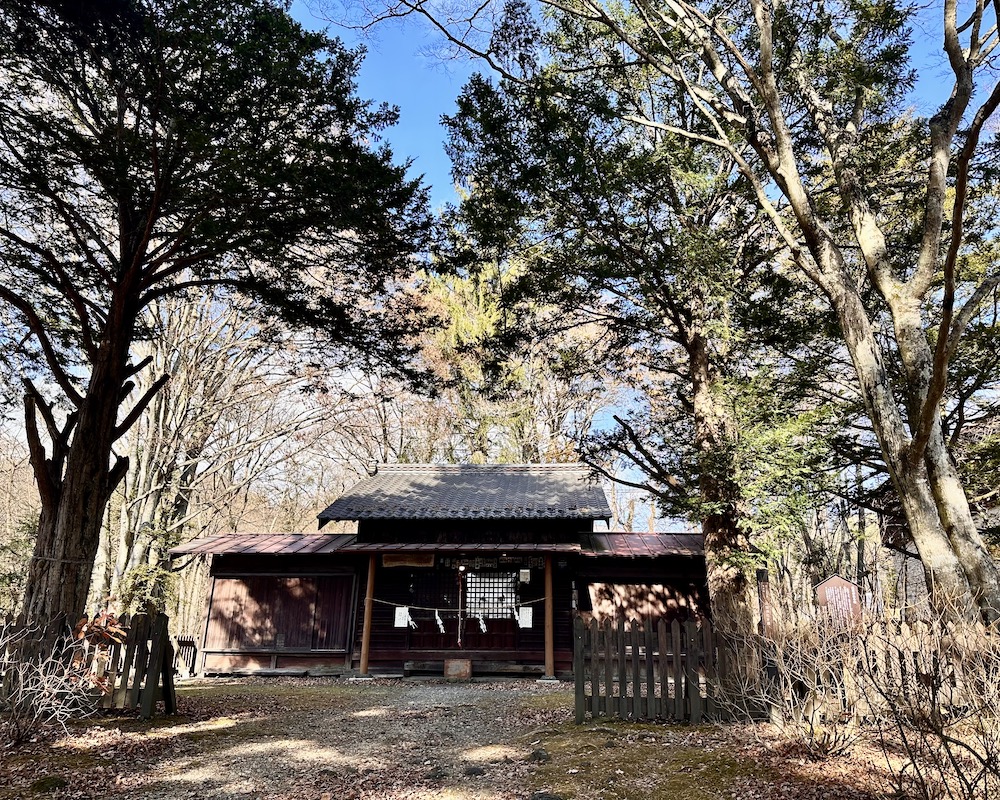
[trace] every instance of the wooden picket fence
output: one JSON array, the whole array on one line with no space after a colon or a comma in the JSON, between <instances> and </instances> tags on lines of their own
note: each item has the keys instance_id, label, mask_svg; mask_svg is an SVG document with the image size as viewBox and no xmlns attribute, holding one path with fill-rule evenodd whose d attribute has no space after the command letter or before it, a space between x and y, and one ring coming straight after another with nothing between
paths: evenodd
<instances>
[{"instance_id":1,"label":"wooden picket fence","mask_svg":"<svg viewBox=\"0 0 1000 800\"><path fill-rule=\"evenodd\" d=\"M163 701L165 714L176 714L176 696L173 679L174 665L174 649L169 636L167 615L137 614L131 618L121 617L115 626L117 635L92 636L76 639L68 634L66 627L3 623L7 647L0 649L0 685L8 686L15 677L16 663L32 660L41 661L54 657L62 661L61 669L70 669L93 687L95 709L118 709L139 710L141 718L148 719L155 713L157 701Z\"/></svg>"},{"instance_id":2,"label":"wooden picket fence","mask_svg":"<svg viewBox=\"0 0 1000 800\"><path fill-rule=\"evenodd\" d=\"M594 718L607 716L633 720L667 720L697 723L716 716L715 690L717 678L716 642L709 622L650 619L626 621L624 617L585 620L578 614L574 620L575 719L579 725L589 715Z\"/></svg>"},{"instance_id":3,"label":"wooden picket fence","mask_svg":"<svg viewBox=\"0 0 1000 800\"><path fill-rule=\"evenodd\" d=\"M188 677L192 677L197 673L198 644L200 638L198 634L189 634L185 633L173 637L175 653L174 662L174 671L178 674Z\"/></svg>"}]
</instances>

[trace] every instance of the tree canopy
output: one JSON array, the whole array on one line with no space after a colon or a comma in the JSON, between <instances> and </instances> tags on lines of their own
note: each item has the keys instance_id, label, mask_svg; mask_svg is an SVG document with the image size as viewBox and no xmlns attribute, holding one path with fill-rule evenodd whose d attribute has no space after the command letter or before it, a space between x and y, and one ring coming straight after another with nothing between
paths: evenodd
<instances>
[{"instance_id":1,"label":"tree canopy","mask_svg":"<svg viewBox=\"0 0 1000 800\"><path fill-rule=\"evenodd\" d=\"M162 298L187 296L220 285L250 298L263 318L278 314L287 324L315 328L328 355L345 350L404 370L413 332L412 297L403 291L428 230L425 193L377 142L379 130L393 121L394 112L356 97L354 79L362 54L321 33L308 32L291 18L283 4L264 0L110 0L81 16L71 3L10 1L0 5L0 303L7 328L4 358L25 387L25 422L42 508L26 600L29 614L81 613L105 504L127 468L127 458L113 456L115 442L128 430L169 376L157 375L140 398L132 398L133 378L148 362L132 360L132 344L154 333L143 324L145 307Z\"/></svg>"},{"instance_id":2,"label":"tree canopy","mask_svg":"<svg viewBox=\"0 0 1000 800\"><path fill-rule=\"evenodd\" d=\"M475 54L516 85L550 84L556 95L629 124L636 137L642 130L714 150L734 165L768 234L771 269L794 275L830 308L883 464L939 605L963 616L977 609L984 620L1000 619L1000 575L976 527L943 421L956 403L949 381L963 336L1000 285L995 225L990 222L997 194L997 144L990 127L1000 101L1000 87L990 82L998 44L996 5L980 4L961 12L955 3L928 11L889 0L858 4L807 0L780 4L756 0L737 8L710 2L608 3L599 1L475 4L439 16L427 5L399 0L390 13L423 13L449 41ZM936 39L947 73L936 112L926 116L912 106L917 76L927 66L912 33L917 25ZM601 93L597 98L562 91L585 75L612 87L631 74L642 91ZM539 42L566 41L575 58L560 64L549 62ZM663 96L681 97L671 113L664 113Z\"/></svg>"}]
</instances>

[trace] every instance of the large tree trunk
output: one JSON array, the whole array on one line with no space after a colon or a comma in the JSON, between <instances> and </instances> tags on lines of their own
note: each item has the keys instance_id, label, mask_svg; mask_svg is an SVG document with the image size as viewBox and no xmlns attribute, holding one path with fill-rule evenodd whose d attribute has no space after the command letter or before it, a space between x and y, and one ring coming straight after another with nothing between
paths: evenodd
<instances>
[{"instance_id":1,"label":"large tree trunk","mask_svg":"<svg viewBox=\"0 0 1000 800\"><path fill-rule=\"evenodd\" d=\"M968 580L956 553L943 529L924 463L914 465L898 464L890 469L909 530L923 566L932 602L938 610L952 618L978 618L977 608Z\"/></svg>"},{"instance_id":2,"label":"large tree trunk","mask_svg":"<svg viewBox=\"0 0 1000 800\"><path fill-rule=\"evenodd\" d=\"M952 487L943 494L935 491L928 470L928 463L935 463L935 483L946 489L940 471L943 442L928 448L927 458L912 459L909 450L911 439L891 387L890 379L883 365L872 327L856 290L847 275L843 273L841 282L824 287L837 314L848 350L858 375L861 392L893 484L899 496L908 527L922 562L933 604L942 613L954 618L978 618L977 608L994 608L1000 601L997 583L990 585L988 571L984 566L979 574L984 582L971 584L961 557L969 548L958 549L949 534L948 520L939 509L939 494L947 500L955 521L962 518ZM966 522L962 523L956 538L968 537L968 527L975 528L965 503ZM992 619L987 612L982 618Z\"/></svg>"},{"instance_id":3,"label":"large tree trunk","mask_svg":"<svg viewBox=\"0 0 1000 800\"><path fill-rule=\"evenodd\" d=\"M112 468L110 463L120 400L125 379L129 336L125 333L119 340L105 341L93 370L89 386L78 411L62 474L52 474L51 461L39 459L37 451L31 458L39 484L46 482L51 490L40 493L42 502L35 548L30 567L23 609L26 615L34 620L45 621L63 618L72 622L85 614L88 591L101 535L102 522L110 493L124 472L125 463L120 459ZM28 418L25 423L33 427L37 421ZM33 414L33 407L29 405L26 413Z\"/></svg>"},{"instance_id":4,"label":"large tree trunk","mask_svg":"<svg viewBox=\"0 0 1000 800\"><path fill-rule=\"evenodd\" d=\"M983 620L991 624L1000 620L1000 571L988 550L975 524L963 485L945 444L939 422L932 431L925 459L931 487L940 521L963 569L971 591L978 604Z\"/></svg>"},{"instance_id":5,"label":"large tree trunk","mask_svg":"<svg viewBox=\"0 0 1000 800\"><path fill-rule=\"evenodd\" d=\"M702 525L713 623L720 632L745 634L753 630L755 617L751 594L751 584L743 569L734 564L733 554L749 554L749 543L739 526L739 492L733 481L728 459L724 453L727 443L727 420L725 412L719 407L712 389L712 372L706 339L696 322L689 329L687 339L692 384L696 444L699 456L699 489L701 502L708 511L702 518Z\"/></svg>"},{"instance_id":6,"label":"large tree trunk","mask_svg":"<svg viewBox=\"0 0 1000 800\"><path fill-rule=\"evenodd\" d=\"M923 460L939 523L958 560L984 621L992 623L1000 618L1000 573L979 534L960 478L948 451L939 413L935 413L923 455ZM933 373L933 354L924 331L919 301L905 295L891 298L894 330L907 380L907 411L910 431L917 430L927 399ZM910 461L918 456L910 453Z\"/></svg>"}]
</instances>

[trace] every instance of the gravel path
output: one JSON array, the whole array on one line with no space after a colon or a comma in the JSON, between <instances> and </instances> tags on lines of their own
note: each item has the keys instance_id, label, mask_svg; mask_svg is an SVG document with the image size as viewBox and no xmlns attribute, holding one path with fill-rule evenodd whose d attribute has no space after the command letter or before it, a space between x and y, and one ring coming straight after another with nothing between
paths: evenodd
<instances>
[{"instance_id":1,"label":"gravel path","mask_svg":"<svg viewBox=\"0 0 1000 800\"><path fill-rule=\"evenodd\" d=\"M179 715L146 722L132 717L111 716L74 725L65 735L55 730L15 750L0 753L0 800L47 798L55 800L172 800L186 798L213 800L644 800L870 800L869 788L886 784L870 751L849 759L812 762L766 727L627 724L604 720L572 725L572 688L569 684L545 685L530 680L456 684L411 680L348 681L328 678L250 678L193 682L179 686Z\"/></svg>"},{"instance_id":2,"label":"gravel path","mask_svg":"<svg viewBox=\"0 0 1000 800\"><path fill-rule=\"evenodd\" d=\"M174 741L174 752L154 760L153 768L128 778L121 796L140 798L265 798L269 800L451 798L518 800L530 796L525 779L533 767L531 730L571 718L567 685L555 688L531 682L453 684L403 681L375 681L365 684L305 686L291 684L287 693L257 695L251 686L191 688L185 692L195 713L206 718L186 724L183 731L160 730ZM227 707L234 713L219 716Z\"/></svg>"}]
</instances>

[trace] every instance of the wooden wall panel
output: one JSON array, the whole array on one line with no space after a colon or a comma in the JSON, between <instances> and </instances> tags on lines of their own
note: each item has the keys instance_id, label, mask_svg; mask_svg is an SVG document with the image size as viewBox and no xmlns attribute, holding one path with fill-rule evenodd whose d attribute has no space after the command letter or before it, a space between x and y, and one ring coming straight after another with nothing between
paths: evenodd
<instances>
[{"instance_id":1,"label":"wooden wall panel","mask_svg":"<svg viewBox=\"0 0 1000 800\"><path fill-rule=\"evenodd\" d=\"M216 578L210 611L206 651L212 651L309 650L313 649L346 650L352 608L354 579L351 575L311 576L247 575Z\"/></svg>"},{"instance_id":2,"label":"wooden wall panel","mask_svg":"<svg viewBox=\"0 0 1000 800\"><path fill-rule=\"evenodd\" d=\"M348 639L350 631L351 614L353 601L354 581L353 576L331 576L316 578L316 592L315 617L312 646L316 650L327 650L346 651L350 643Z\"/></svg>"},{"instance_id":3,"label":"wooden wall panel","mask_svg":"<svg viewBox=\"0 0 1000 800\"><path fill-rule=\"evenodd\" d=\"M277 636L284 637L280 646L286 649L309 649L312 645L316 595L316 578L295 577L281 578L275 577L266 579L273 585L272 623Z\"/></svg>"},{"instance_id":4,"label":"wooden wall panel","mask_svg":"<svg viewBox=\"0 0 1000 800\"><path fill-rule=\"evenodd\" d=\"M268 579L256 576L248 576L244 578L217 578L211 607L206 650L228 650L264 647L274 643L274 628L270 618L272 588L268 584Z\"/></svg>"}]
</instances>

